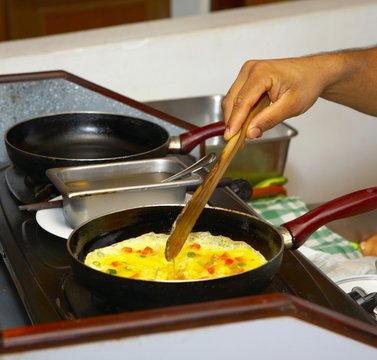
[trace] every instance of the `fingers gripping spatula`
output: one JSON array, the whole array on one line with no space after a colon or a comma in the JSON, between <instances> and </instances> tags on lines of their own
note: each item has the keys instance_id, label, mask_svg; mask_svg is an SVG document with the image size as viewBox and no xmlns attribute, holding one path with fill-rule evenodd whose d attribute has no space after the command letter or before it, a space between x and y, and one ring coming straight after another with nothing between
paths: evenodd
<instances>
[{"instance_id":1,"label":"fingers gripping spatula","mask_svg":"<svg viewBox=\"0 0 377 360\"><path fill-rule=\"evenodd\" d=\"M165 252L165 256L168 261L173 260L179 253L202 211L233 158L245 140L247 129L254 116L264 108L269 105L270 101L267 95L263 95L251 110L246 121L241 128L226 144L217 162L212 168L203 182L194 193L192 197L183 209L175 221L172 227L171 233L167 241Z\"/></svg>"}]
</instances>

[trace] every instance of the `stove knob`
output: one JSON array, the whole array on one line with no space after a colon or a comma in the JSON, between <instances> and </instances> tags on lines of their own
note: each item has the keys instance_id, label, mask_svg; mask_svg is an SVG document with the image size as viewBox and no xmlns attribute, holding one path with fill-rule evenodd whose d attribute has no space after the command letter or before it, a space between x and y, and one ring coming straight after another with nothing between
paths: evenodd
<instances>
[{"instance_id":1,"label":"stove knob","mask_svg":"<svg viewBox=\"0 0 377 360\"><path fill-rule=\"evenodd\" d=\"M377 306L377 292L375 292L367 295L362 298L362 301L359 300L358 302L368 313L373 314L374 314Z\"/></svg>"},{"instance_id":2,"label":"stove knob","mask_svg":"<svg viewBox=\"0 0 377 360\"><path fill-rule=\"evenodd\" d=\"M354 287L348 294L353 300L357 301L367 295L366 291L360 287Z\"/></svg>"},{"instance_id":3,"label":"stove knob","mask_svg":"<svg viewBox=\"0 0 377 360\"><path fill-rule=\"evenodd\" d=\"M247 180L243 179L234 179L230 187L243 201L247 202L251 199L252 193L252 189L250 184Z\"/></svg>"}]
</instances>

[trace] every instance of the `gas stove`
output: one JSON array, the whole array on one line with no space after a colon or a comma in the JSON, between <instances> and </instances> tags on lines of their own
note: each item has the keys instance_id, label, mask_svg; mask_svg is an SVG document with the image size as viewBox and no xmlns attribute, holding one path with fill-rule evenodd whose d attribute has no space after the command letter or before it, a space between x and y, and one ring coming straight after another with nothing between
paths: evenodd
<instances>
[{"instance_id":1,"label":"gas stove","mask_svg":"<svg viewBox=\"0 0 377 360\"><path fill-rule=\"evenodd\" d=\"M73 275L66 247L66 240L51 234L39 226L34 213L19 210L18 206L25 201L46 200L57 195L51 184L36 184L9 165L4 165L0 172L0 229L0 242L4 261L19 295L19 300L32 324L40 324L65 320L81 319L96 316L130 312L126 304L122 306L109 304L105 302L78 282ZM317 269L298 252L286 251L281 269L262 294L289 294L362 321L375 324L375 320L349 296ZM216 189L210 201L210 205L224 207L254 214L250 207L228 188ZM192 157L184 155L180 159L188 165L192 162Z\"/></svg>"},{"instance_id":2,"label":"gas stove","mask_svg":"<svg viewBox=\"0 0 377 360\"><path fill-rule=\"evenodd\" d=\"M19 205L48 200L57 196L56 190L49 183L41 184L21 173L8 162L4 146L0 147L0 270L1 299L2 303L0 318L2 330L0 336L0 352L20 351L102 339L119 339L124 337L228 323L265 318L291 316L355 339L374 345L377 337L377 328L375 319L344 291L319 270L299 252L286 251L279 271L266 289L259 294L195 304L190 304L133 311L124 306L108 304L80 284L73 274L66 248L66 240L45 230L38 224L35 213L19 210ZM26 120L42 114L81 111L96 111L113 113L142 118L163 125L172 136L193 128L191 124L63 71L6 75L0 76L0 91L2 106L2 125L4 129L19 121ZM210 200L211 205L241 211L255 215L250 207L229 188L216 189ZM192 156L184 155L181 160L189 164L193 161ZM190 154L198 158L199 147ZM3 323L4 318L11 321Z\"/></svg>"}]
</instances>

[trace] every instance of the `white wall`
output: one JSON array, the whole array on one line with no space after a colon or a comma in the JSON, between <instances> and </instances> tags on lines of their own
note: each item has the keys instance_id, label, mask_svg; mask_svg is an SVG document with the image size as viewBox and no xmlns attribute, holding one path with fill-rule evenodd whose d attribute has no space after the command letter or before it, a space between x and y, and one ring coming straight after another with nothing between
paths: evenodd
<instances>
[{"instance_id":1,"label":"white wall","mask_svg":"<svg viewBox=\"0 0 377 360\"><path fill-rule=\"evenodd\" d=\"M183 0L171 0L170 2L171 16L174 17L187 16L192 15L205 14L210 11L210 0L189 0L191 1Z\"/></svg>"},{"instance_id":2,"label":"white wall","mask_svg":"<svg viewBox=\"0 0 377 360\"><path fill-rule=\"evenodd\" d=\"M58 69L63 69L138 100L142 101L214 94L224 94L234 79L242 63L249 58L297 56L320 51L359 46L366 46L376 43L377 25L377 0L305 0L269 5L246 9L238 9L199 16L186 17L41 38L0 43L0 73L10 73ZM299 131L299 136L292 140L286 172L289 179L288 190L291 195L301 196L309 203L327 200L331 197L360 188L376 184L377 168L374 154L377 120L337 105L321 101L305 115L288 121Z\"/></svg>"}]
</instances>

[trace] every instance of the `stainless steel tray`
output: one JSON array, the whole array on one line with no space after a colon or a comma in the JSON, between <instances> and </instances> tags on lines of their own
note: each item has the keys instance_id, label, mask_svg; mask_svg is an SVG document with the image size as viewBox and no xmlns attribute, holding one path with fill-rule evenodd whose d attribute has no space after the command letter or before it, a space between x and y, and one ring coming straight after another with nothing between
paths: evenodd
<instances>
[{"instance_id":1,"label":"stainless steel tray","mask_svg":"<svg viewBox=\"0 0 377 360\"><path fill-rule=\"evenodd\" d=\"M284 174L288 151L291 138L297 135L297 131L293 128L283 123L265 133L262 138L247 141L244 147L235 157L229 167L225 175L234 178L242 178L249 181L253 184L264 179ZM152 107L198 126L203 126L214 122L223 121L222 109L221 108L222 95L215 95L211 96L197 97L155 101L148 102L147 104ZM225 144L224 139L220 136L205 141L205 153L215 152L218 155L222 150Z\"/></svg>"},{"instance_id":2,"label":"stainless steel tray","mask_svg":"<svg viewBox=\"0 0 377 360\"><path fill-rule=\"evenodd\" d=\"M133 207L158 204L179 204L184 203L186 194L188 188L197 186L203 181L200 175L193 173L184 178L168 182L161 183L162 180L184 169L187 166L176 157L170 156L163 158L140 160L74 167L57 168L49 169L46 173L48 177L62 195L63 199L63 210L66 219L74 228L88 220L111 212Z\"/></svg>"}]
</instances>

